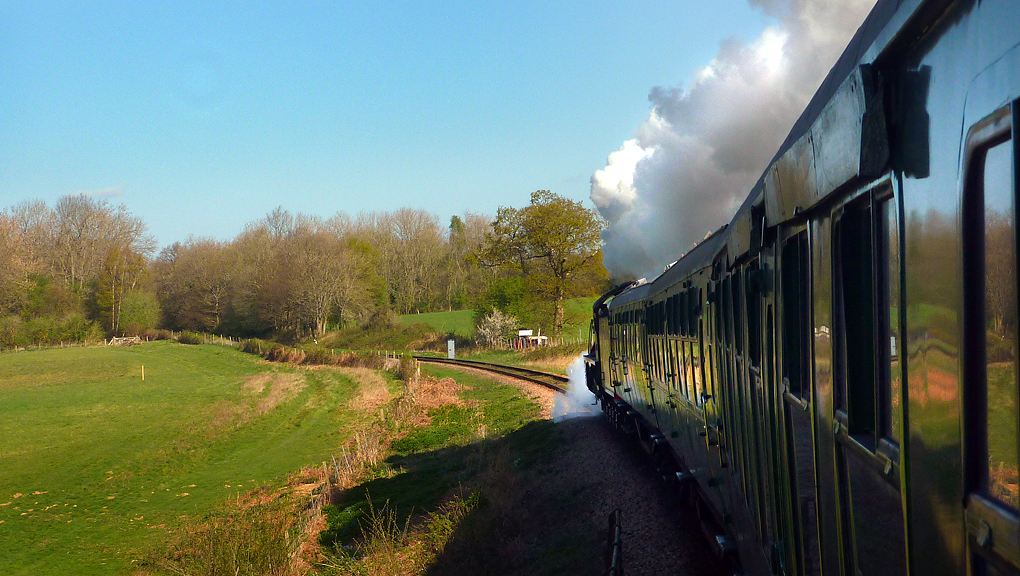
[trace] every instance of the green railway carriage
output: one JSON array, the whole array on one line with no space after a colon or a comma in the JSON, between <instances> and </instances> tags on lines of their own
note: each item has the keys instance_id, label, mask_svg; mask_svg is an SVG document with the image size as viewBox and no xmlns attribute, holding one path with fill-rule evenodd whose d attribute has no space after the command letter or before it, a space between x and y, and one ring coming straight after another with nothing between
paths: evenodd
<instances>
[{"instance_id":1,"label":"green railway carriage","mask_svg":"<svg viewBox=\"0 0 1020 576\"><path fill-rule=\"evenodd\" d=\"M749 575L947 575L1020 574L1020 498L1018 413L1017 164L1016 128L1020 118L1020 6L1016 0L879 0L731 221L652 280L619 287L595 302L587 383L616 427L637 435L670 481L692 497L719 550Z\"/></svg>"}]
</instances>

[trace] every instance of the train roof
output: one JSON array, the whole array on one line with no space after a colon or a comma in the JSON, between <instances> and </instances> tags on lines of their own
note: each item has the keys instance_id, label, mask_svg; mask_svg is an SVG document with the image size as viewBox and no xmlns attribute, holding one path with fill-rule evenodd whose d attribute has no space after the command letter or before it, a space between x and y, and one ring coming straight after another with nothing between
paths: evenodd
<instances>
[{"instance_id":1,"label":"train roof","mask_svg":"<svg viewBox=\"0 0 1020 576\"><path fill-rule=\"evenodd\" d=\"M607 307L611 310L645 298L648 296L651 284L646 283L633 286L612 299Z\"/></svg>"},{"instance_id":2,"label":"train roof","mask_svg":"<svg viewBox=\"0 0 1020 576\"><path fill-rule=\"evenodd\" d=\"M710 266L714 258L726 241L728 237L729 226L724 225L698 244L689 252L671 266L650 284L649 296L655 295L663 291L706 266Z\"/></svg>"},{"instance_id":3,"label":"train roof","mask_svg":"<svg viewBox=\"0 0 1020 576\"><path fill-rule=\"evenodd\" d=\"M821 114L827 103L836 95L843 83L861 62L868 48L872 45L889 23L900 6L906 2L902 0L878 0L873 8L846 47L840 57L832 67L794 125L769 165L773 165L790 150L794 143L809 131ZM759 180L759 185L768 172L767 168Z\"/></svg>"}]
</instances>

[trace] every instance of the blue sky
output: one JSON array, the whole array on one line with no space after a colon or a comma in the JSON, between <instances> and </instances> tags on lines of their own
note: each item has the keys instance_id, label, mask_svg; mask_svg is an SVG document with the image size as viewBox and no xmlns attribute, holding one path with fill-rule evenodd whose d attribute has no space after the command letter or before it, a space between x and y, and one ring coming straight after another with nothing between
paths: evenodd
<instances>
[{"instance_id":1,"label":"blue sky","mask_svg":"<svg viewBox=\"0 0 1020 576\"><path fill-rule=\"evenodd\" d=\"M219 2L182 2L165 6L119 3L96 5L36 2L0 2L0 209L29 198L53 202L62 195L85 191L98 194L144 218L162 246L192 235L226 239L280 204L291 211L319 215L413 207L431 210L444 220L465 210L493 214L499 205L523 206L534 189L549 189L589 205L589 178L648 115L648 91L654 86L686 85L712 59L724 38L754 39L769 22L744 0L640 2L483 3L473 2L337 2L266 6Z\"/></svg>"}]
</instances>

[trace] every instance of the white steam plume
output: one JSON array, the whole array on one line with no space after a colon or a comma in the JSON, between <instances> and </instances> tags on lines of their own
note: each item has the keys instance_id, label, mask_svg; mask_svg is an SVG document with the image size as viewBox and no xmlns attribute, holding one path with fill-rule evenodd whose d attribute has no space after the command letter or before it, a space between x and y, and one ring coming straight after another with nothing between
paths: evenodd
<instances>
[{"instance_id":1,"label":"white steam plume","mask_svg":"<svg viewBox=\"0 0 1020 576\"><path fill-rule=\"evenodd\" d=\"M566 370L569 377L569 384L566 392L555 396L551 415L553 420L557 422L575 417L596 415L601 413L600 409L592 403L594 398L587 388L585 377L585 367L583 359L579 356Z\"/></svg>"},{"instance_id":2,"label":"white steam plume","mask_svg":"<svg viewBox=\"0 0 1020 576\"><path fill-rule=\"evenodd\" d=\"M747 46L732 39L722 43L719 53L696 77L689 89L653 87L649 95L652 108L647 119L621 148L609 155L607 166L592 176L590 197L610 225L604 233L605 265L615 275L657 276L666 265L731 218L842 51L872 7L876 0L749 0L778 21Z\"/></svg>"}]
</instances>

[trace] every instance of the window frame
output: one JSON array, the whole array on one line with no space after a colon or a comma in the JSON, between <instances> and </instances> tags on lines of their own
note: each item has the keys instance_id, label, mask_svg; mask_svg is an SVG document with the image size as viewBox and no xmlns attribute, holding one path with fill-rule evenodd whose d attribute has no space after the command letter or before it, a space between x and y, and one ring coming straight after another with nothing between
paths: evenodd
<instances>
[{"instance_id":1,"label":"window frame","mask_svg":"<svg viewBox=\"0 0 1020 576\"><path fill-rule=\"evenodd\" d=\"M984 305L984 276L980 276L981 302L973 302L974 282L964 282L964 348L963 352L964 486L965 494L964 515L971 561L1020 568L1020 512L989 496L984 490L987 473L987 380ZM1018 178L1017 169L1020 159L1014 126L1020 125L1019 100L1014 100L972 125L966 135L963 158L963 188L960 192L963 208L963 251L964 279L976 271L984 275L984 233L980 240L969 238L967 232L979 223L984 228L984 163L988 149L1012 140L1013 156L1012 176L1014 212L1017 208ZM1014 221L1014 255L1017 256L1017 222ZM1020 414L1013 415L1020 421Z\"/></svg>"},{"instance_id":2,"label":"window frame","mask_svg":"<svg viewBox=\"0 0 1020 576\"><path fill-rule=\"evenodd\" d=\"M780 272L778 301L781 307L777 316L781 321L781 340L779 344L782 351L782 361L779 367L782 386L783 397L786 402L804 411L808 410L812 395L811 345L812 341L811 260L810 228L805 225L792 230L780 244ZM791 303L788 292L792 288L796 288L798 309L795 313L797 318L791 318L787 308ZM796 324L799 340L795 345L788 340L791 333L791 323ZM791 262L787 262L787 258L795 257L797 268L796 280L790 280L788 274L792 274ZM791 368L796 363L800 382L796 384L792 381L793 374ZM796 255L788 252L796 244ZM796 347L796 355L791 353Z\"/></svg>"}]
</instances>

